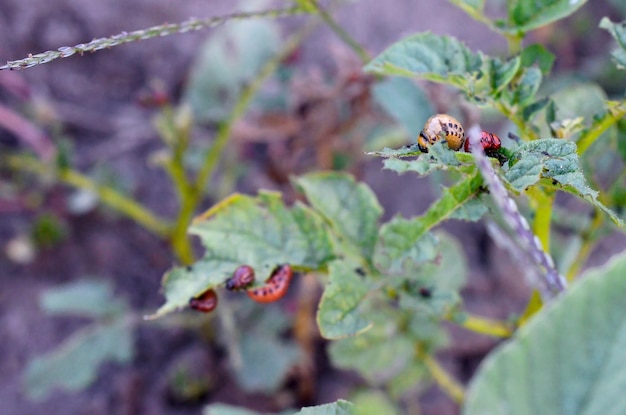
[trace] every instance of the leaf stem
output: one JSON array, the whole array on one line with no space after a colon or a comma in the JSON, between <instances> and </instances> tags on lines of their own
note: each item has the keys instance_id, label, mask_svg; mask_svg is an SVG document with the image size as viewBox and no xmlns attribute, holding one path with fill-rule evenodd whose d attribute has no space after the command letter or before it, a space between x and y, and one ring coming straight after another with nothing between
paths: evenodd
<instances>
[{"instance_id":1,"label":"leaf stem","mask_svg":"<svg viewBox=\"0 0 626 415\"><path fill-rule=\"evenodd\" d=\"M626 116L626 104L622 102L621 104L617 105L613 108L610 108L608 112L597 122L596 122L587 130L584 133L577 142L578 154L581 155L610 127L625 116Z\"/></svg>"},{"instance_id":2,"label":"leaf stem","mask_svg":"<svg viewBox=\"0 0 626 415\"><path fill-rule=\"evenodd\" d=\"M581 247L578 253L577 258L572 264L565 275L568 281L571 281L579 274L580 270L590 256L596 238L597 232L601 227L603 223L603 217L597 211L588 230L583 233L583 239Z\"/></svg>"},{"instance_id":3,"label":"leaf stem","mask_svg":"<svg viewBox=\"0 0 626 415\"><path fill-rule=\"evenodd\" d=\"M490 319L464 312L462 319L455 318L452 314L446 315L445 318L453 323L470 331L495 337L505 338L510 337L513 333L511 325L505 323L497 320Z\"/></svg>"},{"instance_id":4,"label":"leaf stem","mask_svg":"<svg viewBox=\"0 0 626 415\"><path fill-rule=\"evenodd\" d=\"M212 146L207 155L199 171L195 181L195 192L193 200L198 201L201 196L221 157L220 157L230 137L233 126L236 121L243 116L250 103L262 85L278 68L283 60L296 49L304 37L309 34L317 22L311 22L297 33L292 36L287 42L281 53L270 60L262 67L257 77L251 81L243 91L228 118L221 125Z\"/></svg>"},{"instance_id":5,"label":"leaf stem","mask_svg":"<svg viewBox=\"0 0 626 415\"><path fill-rule=\"evenodd\" d=\"M161 218L152 213L144 206L110 187L96 183L90 178L72 169L66 168L55 172L58 179L62 182L80 189L91 191L97 195L102 202L140 224L150 231L159 236L166 237L169 233L171 227L167 220ZM50 167L31 157L16 155L5 156L8 166L14 169L25 171L36 174L40 176L45 176L52 173Z\"/></svg>"},{"instance_id":6,"label":"leaf stem","mask_svg":"<svg viewBox=\"0 0 626 415\"><path fill-rule=\"evenodd\" d=\"M427 353L422 345L418 343L416 346L416 352L418 357L424 364L437 384L442 390L445 393L455 402L459 405L463 403L465 391L462 385L455 379L428 353Z\"/></svg>"},{"instance_id":7,"label":"leaf stem","mask_svg":"<svg viewBox=\"0 0 626 415\"><path fill-rule=\"evenodd\" d=\"M359 57L364 64L368 63L371 59L371 57L364 47L362 46L343 29L324 8L320 6L316 0L312 0L311 3L322 19L336 35L348 45Z\"/></svg>"}]
</instances>

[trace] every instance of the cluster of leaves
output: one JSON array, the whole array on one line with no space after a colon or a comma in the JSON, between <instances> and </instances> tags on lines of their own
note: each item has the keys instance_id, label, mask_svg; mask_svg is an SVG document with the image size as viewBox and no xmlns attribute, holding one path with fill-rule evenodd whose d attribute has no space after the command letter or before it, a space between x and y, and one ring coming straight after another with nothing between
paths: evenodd
<instances>
[{"instance_id":1,"label":"cluster of leaves","mask_svg":"<svg viewBox=\"0 0 626 415\"><path fill-rule=\"evenodd\" d=\"M420 154L415 145L372 153L386 158L384 167L401 173L413 172L423 176L438 170L452 172L457 179L422 216L410 219L396 217L380 226L381 210L370 189L339 173L313 174L293 179L294 185L310 203L286 207L277 194L261 193L255 198L236 194L197 219L189 231L201 238L207 253L192 269L176 268L164 277L166 303L156 312L159 316L185 305L191 295L222 285L239 264L250 264L266 278L277 263L290 263L296 270L321 274L325 288L316 319L323 337L333 340L329 352L335 366L358 370L371 385L383 388L387 393L380 401L389 404L424 379L425 363L443 342L440 320L464 321L458 291L463 282L464 266L460 249L451 238L431 232L434 227L448 219L478 220L487 210L484 185L471 155L451 152L441 141L433 146L427 156ZM548 194L558 190L574 194L606 214L615 224L622 225L621 219L600 201L599 193L588 186L578 157L624 114L624 102L610 103L588 123L567 117L554 96L539 94L543 79L550 72L554 56L540 45L530 45L506 61L473 52L454 38L423 32L394 44L366 65L366 70L377 75L415 77L449 85L461 91L469 102L498 110L514 124L525 142L512 150L510 161L496 172L511 194L518 195L533 190ZM518 413L527 413L530 406L551 402L557 412L567 404L576 409L596 381L616 381L624 361L612 352L622 340L599 333L589 335L590 330L609 332L622 324L620 318L597 327L602 310L592 316L580 311L581 304L603 304L616 316L625 310L609 288L625 264L620 258L594 274L542 312L489 360L472 385L465 409L468 414L491 412L507 413L516 395ZM527 2L508 2L508 20L493 22L491 27L513 40L523 38L523 33L571 14L585 1ZM419 126L406 110L395 113L394 95L404 83L393 80L378 88L379 102L413 134ZM571 353L559 353L566 336L568 344L599 343L593 359L569 360L588 348L582 347ZM483 16L484 2L454 1L472 16ZM603 21L603 25L619 40L622 27ZM607 371L596 370L604 359L620 360ZM419 96L397 98L426 107ZM573 382L583 373L590 373L588 382ZM551 372L527 369L528 361ZM601 392L591 399L598 404L605 401ZM528 396L520 396L518 390L528 390ZM613 55L619 64L620 49ZM538 139L548 130L551 137ZM545 125L536 115L545 115ZM556 367L568 367L567 374ZM506 370L507 378L499 376Z\"/></svg>"},{"instance_id":2,"label":"cluster of leaves","mask_svg":"<svg viewBox=\"0 0 626 415\"><path fill-rule=\"evenodd\" d=\"M32 399L43 399L56 387L71 391L80 390L91 384L96 378L100 365L107 361L126 363L132 360L134 352L134 320L130 316L129 306L125 300L114 295L111 285L107 281L93 280L79 280L47 291L41 296L40 307L44 313L50 316L69 316L93 319L91 324L75 333L64 341L62 345L51 351L30 361L25 373L24 382L26 392Z\"/></svg>"},{"instance_id":3,"label":"cluster of leaves","mask_svg":"<svg viewBox=\"0 0 626 415\"><path fill-rule=\"evenodd\" d=\"M166 302L157 312L157 317L187 305L189 298L207 289L221 287L238 265L247 264L255 269L260 279L267 278L277 264L286 263L303 273L326 274L324 294L320 303L317 318L321 333L325 338L339 340L332 344L330 355L337 366L356 369L374 383L389 386L398 394L415 385L415 381L424 374L421 361L424 353L431 353L442 344L443 333L438 324L440 320L456 313L459 302L458 291L464 280L463 254L457 243L445 235L435 235L429 230L448 215L440 211L440 218L406 220L398 216L380 227L381 207L370 189L347 175L339 173L316 173L294 179L294 184L306 197L311 207L298 203L288 208L276 193L261 192L258 197L234 195L196 219L189 231L200 237L205 249L205 256L192 267L175 268L166 275L163 283ZM462 201L451 202L450 213L478 194L478 185L454 195ZM248 346L253 347L259 342L258 337L248 338ZM470 215L473 209L457 213L458 218Z\"/></svg>"}]
</instances>

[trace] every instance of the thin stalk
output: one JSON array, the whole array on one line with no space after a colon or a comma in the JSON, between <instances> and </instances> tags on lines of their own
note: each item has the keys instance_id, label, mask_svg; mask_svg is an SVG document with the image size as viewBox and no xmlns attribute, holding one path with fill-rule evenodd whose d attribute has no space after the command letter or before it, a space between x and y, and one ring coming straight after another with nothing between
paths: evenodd
<instances>
[{"instance_id":1,"label":"thin stalk","mask_svg":"<svg viewBox=\"0 0 626 415\"><path fill-rule=\"evenodd\" d=\"M595 217L594 217L589 229L583 234L583 241L576 260L572 264L565 275L568 281L572 281L579 273L581 268L586 262L590 255L594 245L596 238L597 231L599 230L603 223L603 219L602 215L596 213Z\"/></svg>"},{"instance_id":2,"label":"thin stalk","mask_svg":"<svg viewBox=\"0 0 626 415\"><path fill-rule=\"evenodd\" d=\"M190 243L187 234L187 229L197 209L209 180L212 176L230 138L234 123L243 116L250 103L263 84L278 68L281 62L298 47L305 36L309 34L317 22L312 21L289 39L280 54L268 61L261 69L257 77L249 83L243 91L228 118L220 127L213 143L196 177L195 181L190 184L187 180L181 181L180 174L175 166L170 166L172 178L179 191L181 207L175 221L174 228L171 234L170 242L182 262L191 263L194 259Z\"/></svg>"},{"instance_id":3,"label":"thin stalk","mask_svg":"<svg viewBox=\"0 0 626 415\"><path fill-rule=\"evenodd\" d=\"M463 403L465 391L462 385L448 373L446 371L431 355L426 352L422 346L419 343L416 347L416 352L418 357L424 364L437 384L442 390L445 393L455 402L459 405Z\"/></svg>"},{"instance_id":4,"label":"thin stalk","mask_svg":"<svg viewBox=\"0 0 626 415\"><path fill-rule=\"evenodd\" d=\"M544 250L549 253L550 245L550 233L552 213L554 198L554 194L548 194L537 188L529 188L528 192L535 206L535 215L533 223L533 232L537 237L541 243ZM534 290L518 323L523 325L528 319L542 308L543 304L540 293Z\"/></svg>"},{"instance_id":5,"label":"thin stalk","mask_svg":"<svg viewBox=\"0 0 626 415\"><path fill-rule=\"evenodd\" d=\"M510 337L513 333L511 325L503 322L482 317L474 315L468 313L464 313L464 318L460 321L451 317L453 316L446 316L445 318L455 324L468 330L481 334L483 334L495 337L504 338Z\"/></svg>"},{"instance_id":6,"label":"thin stalk","mask_svg":"<svg viewBox=\"0 0 626 415\"><path fill-rule=\"evenodd\" d=\"M533 224L533 232L539 239L545 252L550 252L550 234L552 213L554 198L554 192L547 193L538 188L529 188L527 193L531 196L534 206L535 214Z\"/></svg>"},{"instance_id":7,"label":"thin stalk","mask_svg":"<svg viewBox=\"0 0 626 415\"><path fill-rule=\"evenodd\" d=\"M226 145L229 140L234 123L243 116L250 103L262 85L278 68L283 60L293 52L300 44L303 38L309 33L318 22L312 21L299 32L293 35L288 41L281 53L266 63L262 68L259 74L243 91L228 118L220 127L213 144L206 157L198 173L195 183L195 189L193 202L197 203L202 195L209 179L212 175L217 166Z\"/></svg>"},{"instance_id":8,"label":"thin stalk","mask_svg":"<svg viewBox=\"0 0 626 415\"><path fill-rule=\"evenodd\" d=\"M359 57L364 64L370 62L371 57L364 47L362 46L343 29L324 8L319 5L317 1L311 1L311 3L322 19L334 33L350 47Z\"/></svg>"},{"instance_id":9,"label":"thin stalk","mask_svg":"<svg viewBox=\"0 0 626 415\"><path fill-rule=\"evenodd\" d=\"M63 169L56 172L57 178L62 182L77 188L90 191L96 194L102 202L122 214L132 219L160 237L166 237L169 233L171 227L168 221L155 215L144 206L110 187L96 183L90 178L80 173L70 169ZM14 155L5 157L6 162L11 168L36 174L40 176L47 176L51 172L49 167L35 159L23 156Z\"/></svg>"},{"instance_id":10,"label":"thin stalk","mask_svg":"<svg viewBox=\"0 0 626 415\"><path fill-rule=\"evenodd\" d=\"M579 155L584 154L587 149L609 128L626 115L626 105L622 104L612 111L607 112L600 121L596 123L581 137L577 143L577 150Z\"/></svg>"}]
</instances>

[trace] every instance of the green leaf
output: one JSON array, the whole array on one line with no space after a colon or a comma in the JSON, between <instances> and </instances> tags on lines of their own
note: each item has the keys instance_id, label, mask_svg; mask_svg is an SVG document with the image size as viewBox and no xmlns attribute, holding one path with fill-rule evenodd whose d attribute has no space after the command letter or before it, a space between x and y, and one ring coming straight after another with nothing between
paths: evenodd
<instances>
[{"instance_id":1,"label":"green leaf","mask_svg":"<svg viewBox=\"0 0 626 415\"><path fill-rule=\"evenodd\" d=\"M422 129L427 119L431 116L434 111L429 99L425 92L411 80L403 78L389 78L374 85L372 92L375 100L385 111L403 126L411 137L417 137Z\"/></svg>"},{"instance_id":2,"label":"green leaf","mask_svg":"<svg viewBox=\"0 0 626 415\"><path fill-rule=\"evenodd\" d=\"M465 212L457 213L457 210L461 209L463 205L469 202L479 194L483 181L479 174L474 171L474 175L465 178L449 188L444 188L442 196L430 206L426 212L418 218L412 220L407 226L406 237L415 243L429 231L442 222L447 219L466 215L470 217L478 214L478 209L474 206L468 208ZM383 252L380 244L385 242L380 240L375 256L375 261L380 261L382 265L388 261L382 259Z\"/></svg>"},{"instance_id":3,"label":"green leaf","mask_svg":"<svg viewBox=\"0 0 626 415\"><path fill-rule=\"evenodd\" d=\"M508 20L506 26L501 28L504 31L510 33L524 33L548 24L566 17L573 13L587 2L587 0L535 0L531 1L525 0L507 0Z\"/></svg>"},{"instance_id":4,"label":"green leaf","mask_svg":"<svg viewBox=\"0 0 626 415\"><path fill-rule=\"evenodd\" d=\"M609 18L605 17L600 21L599 27L608 31L617 42L618 46L610 53L618 68L622 69L626 69L626 21L618 23L613 23Z\"/></svg>"},{"instance_id":5,"label":"green leaf","mask_svg":"<svg viewBox=\"0 0 626 415\"><path fill-rule=\"evenodd\" d=\"M574 284L569 291L539 313L516 333L513 339L492 352L484 362L469 388L463 413L467 415L490 414L524 415L533 413L562 414L615 415L623 413L626 406L626 399L623 392L626 388L626 356L623 352L626 347L626 264L626 256L620 255L603 267L589 271Z\"/></svg>"},{"instance_id":6,"label":"green leaf","mask_svg":"<svg viewBox=\"0 0 626 415\"><path fill-rule=\"evenodd\" d=\"M305 195L312 207L323 215L328 221L337 235L341 238L344 245L349 245L350 252L356 250L361 256L367 259L371 257L377 237L378 229L378 223L383 211L375 195L367 185L355 181L353 177L346 174L333 172L307 174L295 179L294 182Z\"/></svg>"},{"instance_id":7,"label":"green leaf","mask_svg":"<svg viewBox=\"0 0 626 415\"><path fill-rule=\"evenodd\" d=\"M535 96L541 84L542 78L542 74L540 69L535 67L530 67L524 69L519 80L516 85L514 91L514 100L513 102L521 106L529 105L531 101L535 99Z\"/></svg>"},{"instance_id":8,"label":"green leaf","mask_svg":"<svg viewBox=\"0 0 626 415\"><path fill-rule=\"evenodd\" d=\"M485 204L478 198L474 197L469 200L463 204L453 211L449 217L449 219L454 219L474 222L480 220L488 210Z\"/></svg>"},{"instance_id":9,"label":"green leaf","mask_svg":"<svg viewBox=\"0 0 626 415\"><path fill-rule=\"evenodd\" d=\"M536 63L545 77L551 72L556 57L541 44L532 44L523 49L521 56L521 67L529 67Z\"/></svg>"},{"instance_id":10,"label":"green leaf","mask_svg":"<svg viewBox=\"0 0 626 415\"><path fill-rule=\"evenodd\" d=\"M203 415L264 415L260 413L255 411L254 411L225 404L216 403L205 406L203 410Z\"/></svg>"},{"instance_id":11,"label":"green leaf","mask_svg":"<svg viewBox=\"0 0 626 415\"><path fill-rule=\"evenodd\" d=\"M186 306L190 298L198 295L207 289L221 284L230 277L238 266L246 264L254 268L258 282L266 280L278 264L289 264L294 268L319 269L325 266L334 256L327 226L317 214L303 204L297 203L290 209L286 207L277 193L261 192L257 198L236 194L226 199L196 219L190 227L189 232L199 236L206 250L204 257L191 267L173 269L165 275L163 283L166 302L152 317L159 317L180 307Z\"/></svg>"},{"instance_id":12,"label":"green leaf","mask_svg":"<svg viewBox=\"0 0 626 415\"><path fill-rule=\"evenodd\" d=\"M327 404L311 407L307 407L293 415L353 415L354 411L353 404L347 401L343 400L339 400L334 403Z\"/></svg>"},{"instance_id":13,"label":"green leaf","mask_svg":"<svg viewBox=\"0 0 626 415\"><path fill-rule=\"evenodd\" d=\"M386 395L381 392L376 390L368 390L366 391L360 391L353 396L351 400L354 406L354 415L390 415L399 414L396 408Z\"/></svg>"},{"instance_id":14,"label":"green leaf","mask_svg":"<svg viewBox=\"0 0 626 415\"><path fill-rule=\"evenodd\" d=\"M372 384L381 384L392 378L404 368L414 358L414 342L403 331L399 326L399 311L381 308L366 313L367 318L374 323L371 329L357 336L335 341L329 344L329 354L334 365L339 368L356 370Z\"/></svg>"},{"instance_id":15,"label":"green leaf","mask_svg":"<svg viewBox=\"0 0 626 415\"><path fill-rule=\"evenodd\" d=\"M79 280L62 285L48 290L43 293L40 298L40 306L45 313L49 315L73 315L81 317L102 318L123 314L128 308L127 302L120 298L114 296L113 289L110 282L101 280Z\"/></svg>"},{"instance_id":16,"label":"green leaf","mask_svg":"<svg viewBox=\"0 0 626 415\"><path fill-rule=\"evenodd\" d=\"M184 96L184 100L191 106L197 119L210 122L217 122L226 118L234 106L245 84L254 78L266 61L278 52L280 45L280 35L276 25L272 22L261 20L249 20L244 22L231 23L212 32L210 37L203 45L193 66Z\"/></svg>"},{"instance_id":17,"label":"green leaf","mask_svg":"<svg viewBox=\"0 0 626 415\"><path fill-rule=\"evenodd\" d=\"M328 339L337 339L359 334L370 328L371 324L368 320L362 317L359 305L367 293L370 285L358 264L344 259L331 262L329 268L329 279L320 303L317 315L317 321L322 336Z\"/></svg>"},{"instance_id":18,"label":"green leaf","mask_svg":"<svg viewBox=\"0 0 626 415\"><path fill-rule=\"evenodd\" d=\"M423 221L419 218L408 220L401 217L395 217L381 227L379 238L375 251L374 262L379 269L387 273L400 273L405 271L407 263L416 264L432 261L437 257L437 240L433 235L425 230Z\"/></svg>"},{"instance_id":19,"label":"green leaf","mask_svg":"<svg viewBox=\"0 0 626 415\"><path fill-rule=\"evenodd\" d=\"M126 322L118 320L110 324L91 326L74 334L55 350L45 355L37 357L30 361L25 371L24 384L26 392L30 398L38 400L46 397L54 387L70 391L77 391L90 385L96 378L99 366L107 361L114 361L122 363L131 361L133 353L133 341L132 330Z\"/></svg>"},{"instance_id":20,"label":"green leaf","mask_svg":"<svg viewBox=\"0 0 626 415\"><path fill-rule=\"evenodd\" d=\"M404 39L392 45L375 58L364 68L367 71L383 75L396 75L408 77L419 77L432 81L451 85L465 92L467 96L482 102L505 88L514 78L520 67L520 58L516 57L507 61L487 57L480 53L474 53L458 40L450 37L435 35L431 33L421 33Z\"/></svg>"},{"instance_id":21,"label":"green leaf","mask_svg":"<svg viewBox=\"0 0 626 415\"><path fill-rule=\"evenodd\" d=\"M489 90L493 91L490 93L497 93L507 86L513 79L517 73L520 67L521 60L518 56L504 62L497 59L485 59L485 63L487 64L487 68L484 72L489 74L488 80L490 81Z\"/></svg>"},{"instance_id":22,"label":"green leaf","mask_svg":"<svg viewBox=\"0 0 626 415\"><path fill-rule=\"evenodd\" d=\"M522 191L544 179L542 185L551 186L569 192L586 200L599 209L606 213L617 225L622 226L621 220L597 199L598 192L590 188L587 184L581 169L577 153L577 147L573 142L561 139L543 139L525 143L517 149L515 158L520 159L505 173L505 177L515 190Z\"/></svg>"},{"instance_id":23,"label":"green leaf","mask_svg":"<svg viewBox=\"0 0 626 415\"><path fill-rule=\"evenodd\" d=\"M404 39L392 45L366 65L365 71L383 75L397 75L409 77L419 76L432 81L450 84L466 91L470 84L471 74L480 71L482 64L481 55L472 53L466 46L454 38L427 33L421 33Z\"/></svg>"},{"instance_id":24,"label":"green leaf","mask_svg":"<svg viewBox=\"0 0 626 415\"><path fill-rule=\"evenodd\" d=\"M258 392L270 394L278 390L290 370L296 365L300 358L299 350L295 344L286 342L274 336L261 333L256 330L249 330L241 334L239 341L239 349L242 359L242 365L234 372L238 383L246 392Z\"/></svg>"},{"instance_id":25,"label":"green leaf","mask_svg":"<svg viewBox=\"0 0 626 415\"><path fill-rule=\"evenodd\" d=\"M392 170L400 174L408 172L414 172L421 176L427 175L437 170L454 170L463 172L468 170L468 166L472 159L470 155L450 150L444 140L440 140L429 147L429 153L422 153L418 148L417 144L408 145L398 149L390 149L386 148L377 152L371 152L370 154L387 158L383 163L385 169ZM417 158L410 160L401 160L398 158L411 157L418 156Z\"/></svg>"},{"instance_id":26,"label":"green leaf","mask_svg":"<svg viewBox=\"0 0 626 415\"><path fill-rule=\"evenodd\" d=\"M382 150L369 152L368 155L375 155L381 157L394 158L411 157L418 156L423 154L419 148L417 143L413 143L402 147L397 149L385 148Z\"/></svg>"}]
</instances>

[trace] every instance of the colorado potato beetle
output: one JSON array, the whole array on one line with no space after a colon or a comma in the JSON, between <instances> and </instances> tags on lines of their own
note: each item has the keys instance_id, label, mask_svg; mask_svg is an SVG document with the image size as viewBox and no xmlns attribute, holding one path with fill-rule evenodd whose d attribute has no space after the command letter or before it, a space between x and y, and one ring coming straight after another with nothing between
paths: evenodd
<instances>
[{"instance_id":1,"label":"colorado potato beetle","mask_svg":"<svg viewBox=\"0 0 626 415\"><path fill-rule=\"evenodd\" d=\"M193 309L197 311L208 313L212 311L216 308L218 301L216 292L212 289L208 289L199 296L189 299L189 306Z\"/></svg>"},{"instance_id":2,"label":"colorado potato beetle","mask_svg":"<svg viewBox=\"0 0 626 415\"><path fill-rule=\"evenodd\" d=\"M496 135L492 133L484 131L481 131L480 142L486 154L488 155L501 149L501 142L500 138ZM465 141L464 148L465 152L471 152L470 140L469 139Z\"/></svg>"},{"instance_id":3,"label":"colorado potato beetle","mask_svg":"<svg viewBox=\"0 0 626 415\"><path fill-rule=\"evenodd\" d=\"M460 122L452 116L445 114L436 114L428 119L418 137L418 147L423 153L428 153L428 147L440 140L442 136L446 139L449 148L455 151L459 150L463 145L465 138L464 130Z\"/></svg>"},{"instance_id":4,"label":"colorado potato beetle","mask_svg":"<svg viewBox=\"0 0 626 415\"><path fill-rule=\"evenodd\" d=\"M285 264L286 265L280 265L275 269L270 277L263 286L253 289L247 291L248 296L255 301L261 303L268 303L276 301L280 299L285 295L287 291L293 276L293 271L289 265Z\"/></svg>"},{"instance_id":5,"label":"colorado potato beetle","mask_svg":"<svg viewBox=\"0 0 626 415\"><path fill-rule=\"evenodd\" d=\"M255 273L253 268L247 265L242 265L235 270L231 278L226 281L225 285L226 289L231 291L236 290L242 289L247 287L254 282L255 278Z\"/></svg>"}]
</instances>

